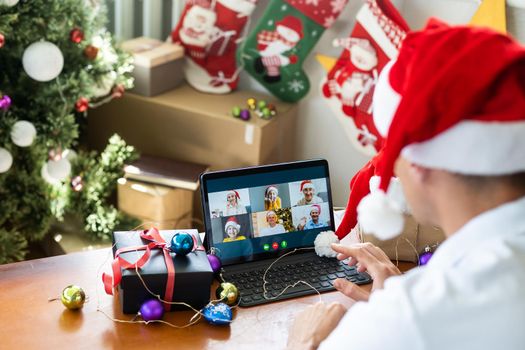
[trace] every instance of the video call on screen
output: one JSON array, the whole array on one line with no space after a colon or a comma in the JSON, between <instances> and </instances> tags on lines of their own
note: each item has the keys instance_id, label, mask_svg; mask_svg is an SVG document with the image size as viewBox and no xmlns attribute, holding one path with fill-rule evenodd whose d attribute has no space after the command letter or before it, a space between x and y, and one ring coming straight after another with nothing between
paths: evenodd
<instances>
[{"instance_id":1,"label":"video call on screen","mask_svg":"<svg viewBox=\"0 0 525 350\"><path fill-rule=\"evenodd\" d=\"M221 243L228 243L295 232L330 227L330 219L328 191L326 178L316 178L282 183L278 183L246 188L233 188L226 190L208 193L209 206L213 239L214 244ZM262 251L274 249L271 244L277 242L267 242ZM279 247L284 248L282 242L280 240Z\"/></svg>"}]
</instances>

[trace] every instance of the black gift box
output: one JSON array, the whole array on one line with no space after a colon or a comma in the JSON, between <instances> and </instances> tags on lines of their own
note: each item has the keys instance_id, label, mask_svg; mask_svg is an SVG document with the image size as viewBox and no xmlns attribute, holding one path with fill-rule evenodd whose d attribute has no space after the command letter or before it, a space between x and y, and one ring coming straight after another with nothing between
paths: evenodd
<instances>
[{"instance_id":1,"label":"black gift box","mask_svg":"<svg viewBox=\"0 0 525 350\"><path fill-rule=\"evenodd\" d=\"M204 250L196 250L185 256L177 256L174 252L169 252L175 266L175 280L172 301L184 302L199 310L209 302L211 285L213 277L213 272ZM122 279L118 287L120 301L124 313L137 313L143 302L154 297L147 291L137 275L135 269L122 269ZM164 255L161 248L152 249L150 260L138 271L148 287L153 293L158 294L164 299L167 276L167 269ZM140 231L120 231L114 233L114 253L121 248L146 245L150 242L140 237ZM201 245L200 239L197 230L164 230L159 232L169 246L172 237L179 232L185 232L193 234ZM133 264L145 253L144 249L120 254L121 257ZM187 307L179 305L172 305L170 310L187 310Z\"/></svg>"}]
</instances>

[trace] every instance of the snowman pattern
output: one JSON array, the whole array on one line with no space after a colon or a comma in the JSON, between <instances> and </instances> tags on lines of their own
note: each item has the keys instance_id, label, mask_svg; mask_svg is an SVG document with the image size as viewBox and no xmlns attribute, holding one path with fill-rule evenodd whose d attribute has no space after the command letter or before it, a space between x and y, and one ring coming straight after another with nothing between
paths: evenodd
<instances>
[{"instance_id":1,"label":"snowman pattern","mask_svg":"<svg viewBox=\"0 0 525 350\"><path fill-rule=\"evenodd\" d=\"M293 16L286 16L281 21L277 21L274 31L263 30L257 34L257 48L259 56L254 61L254 69L259 74L264 74L264 80L269 83L275 83L281 81L281 67L285 67L291 64L295 64L298 60L298 56L293 54L288 54L292 49L296 47L299 42L303 37L303 25L300 19Z\"/></svg>"},{"instance_id":2,"label":"snowman pattern","mask_svg":"<svg viewBox=\"0 0 525 350\"><path fill-rule=\"evenodd\" d=\"M322 89L326 97L336 96L342 101L342 110L346 115L353 116L354 107L367 114L372 114L372 95L377 81L378 73L377 67L378 63L377 53L369 40L357 38L334 39L334 47L343 46L348 52L350 59L347 64L336 71L333 78L328 81Z\"/></svg>"}]
</instances>

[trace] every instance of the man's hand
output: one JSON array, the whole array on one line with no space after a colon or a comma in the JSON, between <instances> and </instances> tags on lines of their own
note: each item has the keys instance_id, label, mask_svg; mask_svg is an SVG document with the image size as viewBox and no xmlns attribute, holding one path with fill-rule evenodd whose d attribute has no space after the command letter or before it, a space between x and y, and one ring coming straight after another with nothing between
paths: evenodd
<instances>
[{"instance_id":1,"label":"man's hand","mask_svg":"<svg viewBox=\"0 0 525 350\"><path fill-rule=\"evenodd\" d=\"M341 304L337 303L326 304L321 302L309 306L301 313L297 316L291 328L289 333L287 349L289 350L302 349L300 350L316 349L323 340L332 332L346 312L346 309Z\"/></svg>"},{"instance_id":2,"label":"man's hand","mask_svg":"<svg viewBox=\"0 0 525 350\"><path fill-rule=\"evenodd\" d=\"M356 265L359 272L368 272L373 279L372 291L376 289L382 289L385 280L389 277L402 274L398 268L392 263L388 257L379 247L368 242L349 246L345 246L338 244L332 244L332 249L338 253L337 257L340 261L349 258L349 265ZM362 301L368 300L370 293L355 284L344 279L337 279L334 284L335 288L347 296L355 300Z\"/></svg>"}]
</instances>

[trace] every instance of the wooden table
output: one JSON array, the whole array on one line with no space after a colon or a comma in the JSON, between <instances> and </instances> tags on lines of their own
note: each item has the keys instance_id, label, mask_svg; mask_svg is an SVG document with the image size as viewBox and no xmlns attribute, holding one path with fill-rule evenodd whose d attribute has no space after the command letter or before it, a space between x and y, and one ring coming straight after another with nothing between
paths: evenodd
<instances>
[{"instance_id":1,"label":"wooden table","mask_svg":"<svg viewBox=\"0 0 525 350\"><path fill-rule=\"evenodd\" d=\"M5 265L0 265L0 349L100 349L107 348L131 350L165 346L180 349L281 349L285 347L289 327L295 315L308 305L320 301L317 295L298 298L250 308L235 308L234 321L229 327L211 326L203 320L196 325L183 329L176 329L160 324L126 324L113 322L102 313L97 311L97 304L111 317L130 320L133 316L122 314L118 300L104 293L100 275L102 271L110 271L111 253L109 248ZM84 288L89 300L81 311L71 311L64 308L60 301L49 302L47 298L59 296L63 288L70 284L76 284ZM182 325L192 316L192 312L169 312L164 319L172 323ZM337 301L349 306L354 302L337 292L322 293L322 300L326 302ZM404 263L399 267L403 270L409 269L413 264Z\"/></svg>"}]
</instances>

